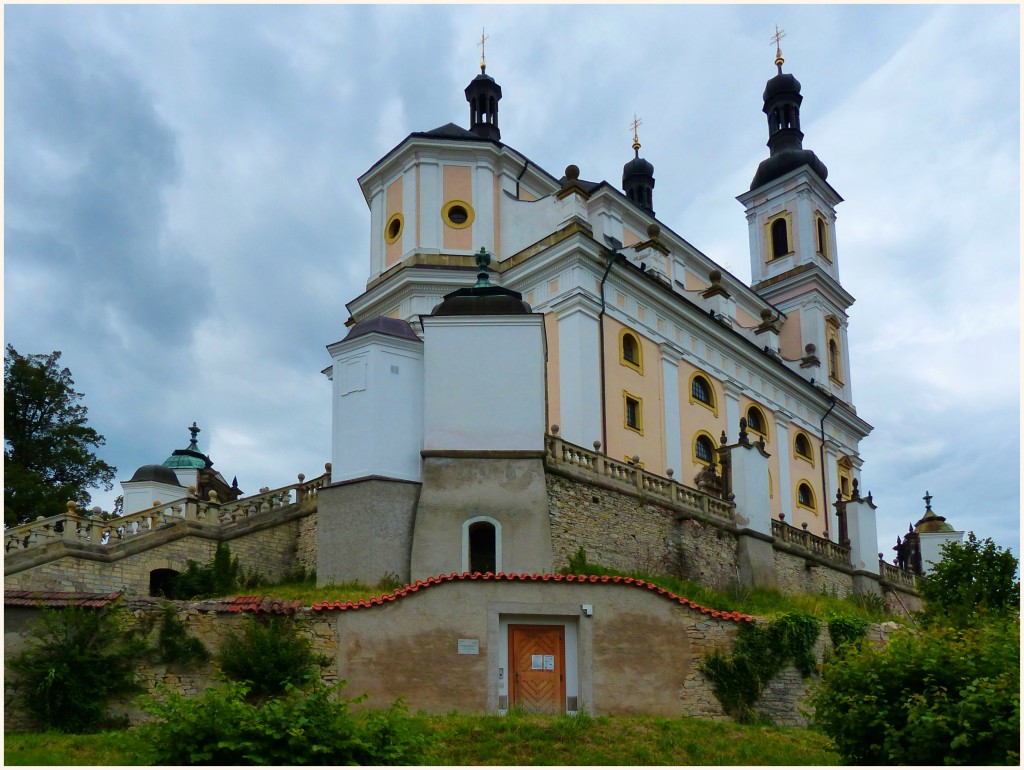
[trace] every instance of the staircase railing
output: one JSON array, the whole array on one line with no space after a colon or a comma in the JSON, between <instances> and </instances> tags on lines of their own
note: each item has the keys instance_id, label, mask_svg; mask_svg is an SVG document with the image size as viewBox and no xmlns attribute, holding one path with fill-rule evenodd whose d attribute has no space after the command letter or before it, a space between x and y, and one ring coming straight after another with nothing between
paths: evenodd
<instances>
[{"instance_id":1,"label":"staircase railing","mask_svg":"<svg viewBox=\"0 0 1024 770\"><path fill-rule=\"evenodd\" d=\"M233 501L222 503L213 498L205 501L198 499L191 488L186 497L113 519L102 520L79 514L74 503L69 502L65 513L47 517L6 529L4 533L5 553L12 554L45 547L56 542L72 545L110 546L180 522L192 522L219 527L275 512L293 505L316 500L319 490L330 483L330 464L324 474L307 482L303 474L298 474L298 482L272 490L265 489L256 494Z\"/></svg>"}]
</instances>

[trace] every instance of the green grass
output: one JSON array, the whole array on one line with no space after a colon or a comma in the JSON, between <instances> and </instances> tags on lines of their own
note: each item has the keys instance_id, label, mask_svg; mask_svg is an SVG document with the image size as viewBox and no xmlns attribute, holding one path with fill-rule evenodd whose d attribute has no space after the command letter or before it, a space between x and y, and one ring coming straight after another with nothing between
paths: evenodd
<instances>
[{"instance_id":1,"label":"green grass","mask_svg":"<svg viewBox=\"0 0 1024 770\"><path fill-rule=\"evenodd\" d=\"M125 730L110 731L83 735L73 735L56 732L4 733L4 765L112 765L135 764L132 757L123 747Z\"/></svg>"},{"instance_id":2,"label":"green grass","mask_svg":"<svg viewBox=\"0 0 1024 770\"><path fill-rule=\"evenodd\" d=\"M504 717L454 714L423 717L430 726L433 742L423 763L433 765L838 765L840 760L827 737L811 730L739 725L692 718L558 716L554 718L514 714ZM78 736L55 733L5 733L4 759L6 765L137 765L132 755L123 748L127 730Z\"/></svg>"}]
</instances>

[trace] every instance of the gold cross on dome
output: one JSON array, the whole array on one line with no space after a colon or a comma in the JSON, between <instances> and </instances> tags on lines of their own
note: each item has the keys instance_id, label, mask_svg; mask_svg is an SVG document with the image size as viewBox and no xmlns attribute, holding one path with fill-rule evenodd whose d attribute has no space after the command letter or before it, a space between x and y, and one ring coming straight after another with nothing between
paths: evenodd
<instances>
[{"instance_id":1,"label":"gold cross on dome","mask_svg":"<svg viewBox=\"0 0 1024 770\"><path fill-rule=\"evenodd\" d=\"M481 48L481 60L480 64L482 72L485 71L486 66L485 55L485 41L489 38L485 34L485 28L482 28L482 32L480 41L479 45Z\"/></svg>"},{"instance_id":2,"label":"gold cross on dome","mask_svg":"<svg viewBox=\"0 0 1024 770\"><path fill-rule=\"evenodd\" d=\"M783 61L781 52L780 41L785 35L785 31L780 29L776 24L775 29L775 33L771 39L775 44L777 49L776 54L776 63L780 68Z\"/></svg>"},{"instance_id":3,"label":"gold cross on dome","mask_svg":"<svg viewBox=\"0 0 1024 770\"><path fill-rule=\"evenodd\" d=\"M642 124L642 120L637 118L634 112L634 118L631 126L633 133L633 148L637 151L640 147L638 136L638 127Z\"/></svg>"}]
</instances>

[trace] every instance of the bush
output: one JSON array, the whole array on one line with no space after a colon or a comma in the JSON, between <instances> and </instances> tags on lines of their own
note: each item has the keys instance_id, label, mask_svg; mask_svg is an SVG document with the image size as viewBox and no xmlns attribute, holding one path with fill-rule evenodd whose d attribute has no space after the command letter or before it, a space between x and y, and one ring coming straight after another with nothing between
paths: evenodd
<instances>
[{"instance_id":1,"label":"bush","mask_svg":"<svg viewBox=\"0 0 1024 770\"><path fill-rule=\"evenodd\" d=\"M1020 584L1016 576L1018 562L1011 552L996 546L990 538L980 542L972 531L964 542L949 541L942 545L941 559L926 580L922 581L920 591L926 605L922 618L925 623L964 625L981 622L988 616L1007 616L1018 611L1020 602Z\"/></svg>"},{"instance_id":2,"label":"bush","mask_svg":"<svg viewBox=\"0 0 1024 770\"><path fill-rule=\"evenodd\" d=\"M295 621L285 616L272 616L265 618L257 616L249 619L242 636L230 631L217 653L221 671L229 679L248 683L250 693L254 696L280 695L284 693L289 685L300 686L317 678L320 669L330 663L328 658L314 654L311 640L299 634Z\"/></svg>"},{"instance_id":3,"label":"bush","mask_svg":"<svg viewBox=\"0 0 1024 770\"><path fill-rule=\"evenodd\" d=\"M13 657L7 665L15 675L15 687L28 712L47 725L64 732L92 732L107 725L107 699L110 694L136 691L136 665L138 658L148 647L143 640L129 631L123 613L115 608L95 609L69 607L60 609L43 609L41 619L32 627L27 648Z\"/></svg>"},{"instance_id":4,"label":"bush","mask_svg":"<svg viewBox=\"0 0 1024 770\"><path fill-rule=\"evenodd\" d=\"M815 710L814 723L832 738L846 764L1019 764L1020 695L1019 624L1016 620L1005 620L971 628L930 627L918 632L905 631L893 637L886 648L877 649L865 644L826 664L810 702Z\"/></svg>"},{"instance_id":5,"label":"bush","mask_svg":"<svg viewBox=\"0 0 1024 770\"><path fill-rule=\"evenodd\" d=\"M210 659L210 653L200 639L190 635L179 617L175 606L169 603L165 603L162 610L156 648L161 661L168 664L177 664L187 666L194 663L204 663Z\"/></svg>"},{"instance_id":6,"label":"bush","mask_svg":"<svg viewBox=\"0 0 1024 770\"><path fill-rule=\"evenodd\" d=\"M247 701L248 689L244 684L228 683L220 688L208 688L201 697L187 698L175 693L166 693L166 703L151 699L146 702L146 711L157 719L139 728L136 752L143 762L162 765L208 764L230 765L247 764L279 765L324 764L392 765L421 763L427 743L424 721L409 716L400 701L384 712L364 711L354 716L349 707L363 699L338 699L338 692L344 683L331 687L316 682L308 692L289 686L284 696L271 698L257 706Z\"/></svg>"},{"instance_id":7,"label":"bush","mask_svg":"<svg viewBox=\"0 0 1024 770\"><path fill-rule=\"evenodd\" d=\"M187 599L229 595L235 591L239 584L241 571L237 557L232 559L229 546L225 543L218 543L213 558L209 564L201 565L191 559L187 561L185 570L172 578L165 589L165 596L172 599Z\"/></svg>"}]
</instances>

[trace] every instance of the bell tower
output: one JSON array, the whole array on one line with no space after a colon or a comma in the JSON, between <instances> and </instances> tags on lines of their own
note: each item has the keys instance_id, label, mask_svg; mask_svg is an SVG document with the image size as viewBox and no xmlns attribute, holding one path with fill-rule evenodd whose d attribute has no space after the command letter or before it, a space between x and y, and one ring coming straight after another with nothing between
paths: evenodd
<instances>
[{"instance_id":1,"label":"bell tower","mask_svg":"<svg viewBox=\"0 0 1024 770\"><path fill-rule=\"evenodd\" d=\"M787 315L786 323L799 326L799 347L780 352L788 359L804 358L807 375L847 404L852 401L847 340L847 310L855 300L840 284L835 226L835 208L843 199L827 182L828 170L814 152L803 147L804 135L800 127L801 85L792 74L784 73L780 41L785 33L776 28L775 36L777 74L766 83L762 110L767 116L769 157L760 163L748 191L737 198L745 207L749 230L752 288Z\"/></svg>"},{"instance_id":2,"label":"bell tower","mask_svg":"<svg viewBox=\"0 0 1024 770\"><path fill-rule=\"evenodd\" d=\"M482 138L500 140L500 132L498 124L498 103L502 97L501 87L497 84L495 80L486 74L485 43L487 36L482 34L480 43L481 51L480 74L474 78L465 90L465 95L470 107L470 125L469 130Z\"/></svg>"}]
</instances>

